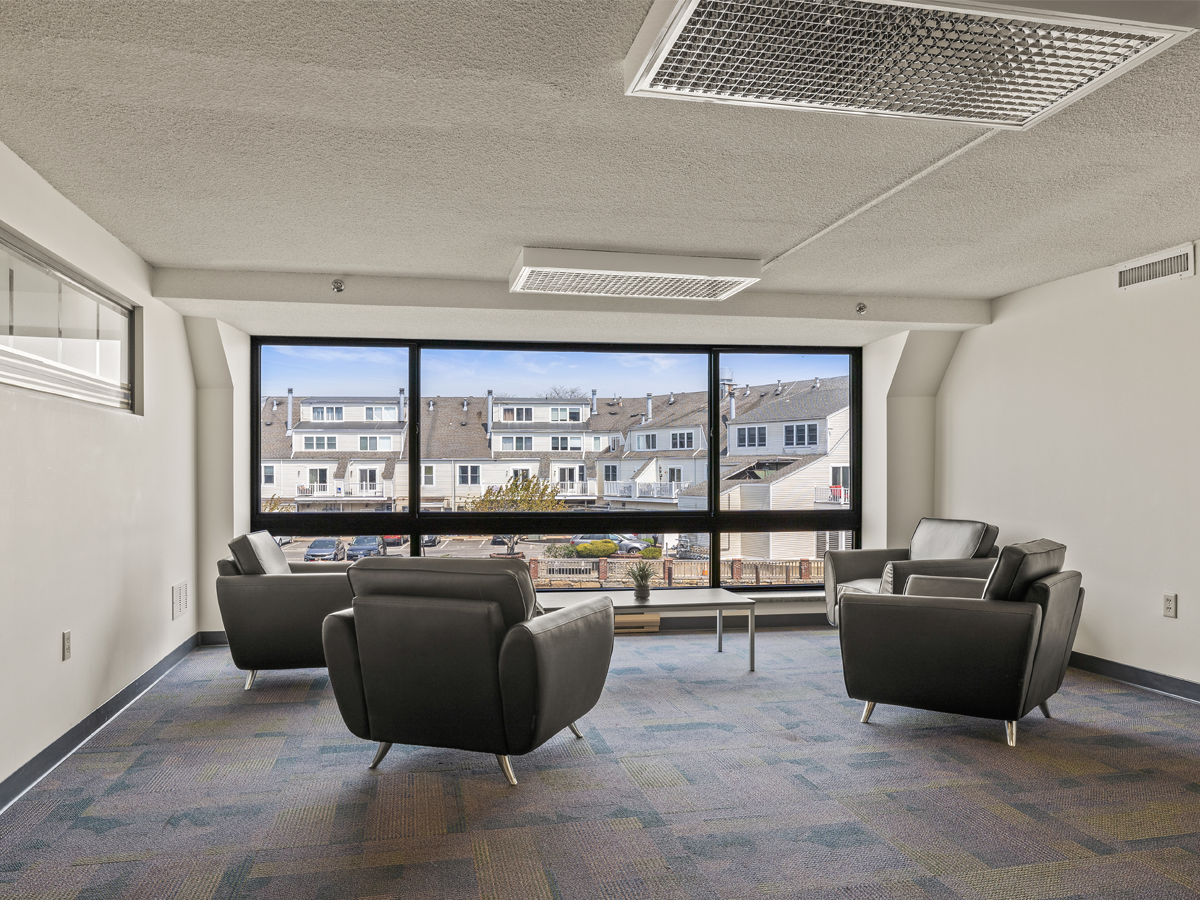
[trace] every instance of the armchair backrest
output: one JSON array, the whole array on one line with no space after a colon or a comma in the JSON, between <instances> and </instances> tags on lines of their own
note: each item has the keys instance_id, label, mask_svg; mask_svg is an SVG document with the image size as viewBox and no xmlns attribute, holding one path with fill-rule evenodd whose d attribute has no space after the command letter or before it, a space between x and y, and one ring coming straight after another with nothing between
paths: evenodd
<instances>
[{"instance_id":1,"label":"armchair backrest","mask_svg":"<svg viewBox=\"0 0 1200 900\"><path fill-rule=\"evenodd\" d=\"M1066 546L1045 538L1034 541L1009 545L1003 548L984 589L983 600L1025 601L1032 585L1040 579L1060 572L1065 561Z\"/></svg>"},{"instance_id":2,"label":"armchair backrest","mask_svg":"<svg viewBox=\"0 0 1200 900\"><path fill-rule=\"evenodd\" d=\"M268 531L260 531L239 536L228 544L243 575L266 575L291 574L290 566L281 548Z\"/></svg>"},{"instance_id":3,"label":"armchair backrest","mask_svg":"<svg viewBox=\"0 0 1200 900\"><path fill-rule=\"evenodd\" d=\"M988 556L994 545L998 530L997 526L978 521L933 518L925 517L920 520L911 538L909 558L914 560L935 559L983 558Z\"/></svg>"},{"instance_id":4,"label":"armchair backrest","mask_svg":"<svg viewBox=\"0 0 1200 900\"><path fill-rule=\"evenodd\" d=\"M527 563L518 560L401 557L366 557L349 567L348 574L355 597L373 595L489 601L499 605L505 629L529 619L533 614L536 594Z\"/></svg>"}]
</instances>

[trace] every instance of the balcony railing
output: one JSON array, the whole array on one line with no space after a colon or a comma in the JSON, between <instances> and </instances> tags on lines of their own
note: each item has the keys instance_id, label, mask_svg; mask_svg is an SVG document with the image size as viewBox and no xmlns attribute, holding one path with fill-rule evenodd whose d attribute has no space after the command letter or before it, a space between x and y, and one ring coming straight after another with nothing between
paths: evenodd
<instances>
[{"instance_id":1,"label":"balcony railing","mask_svg":"<svg viewBox=\"0 0 1200 900\"><path fill-rule=\"evenodd\" d=\"M586 496L591 494L593 490L587 481L581 482L557 482L557 492L562 495L575 496Z\"/></svg>"},{"instance_id":2,"label":"balcony railing","mask_svg":"<svg viewBox=\"0 0 1200 900\"><path fill-rule=\"evenodd\" d=\"M680 491L690 486L690 482L671 482L605 481L604 486L605 497L645 499L676 499Z\"/></svg>"},{"instance_id":3,"label":"balcony railing","mask_svg":"<svg viewBox=\"0 0 1200 900\"><path fill-rule=\"evenodd\" d=\"M821 487L819 486L814 488L814 501L817 503L848 505L850 501L850 488L837 485L832 485L827 487Z\"/></svg>"},{"instance_id":4,"label":"balcony railing","mask_svg":"<svg viewBox=\"0 0 1200 900\"><path fill-rule=\"evenodd\" d=\"M324 497L334 495L333 485L326 483L314 483L310 484L302 484L296 486L296 497L320 496Z\"/></svg>"},{"instance_id":5,"label":"balcony railing","mask_svg":"<svg viewBox=\"0 0 1200 900\"><path fill-rule=\"evenodd\" d=\"M343 496L354 498L388 498L392 497L391 485L383 481L376 482L348 482L343 491Z\"/></svg>"}]
</instances>

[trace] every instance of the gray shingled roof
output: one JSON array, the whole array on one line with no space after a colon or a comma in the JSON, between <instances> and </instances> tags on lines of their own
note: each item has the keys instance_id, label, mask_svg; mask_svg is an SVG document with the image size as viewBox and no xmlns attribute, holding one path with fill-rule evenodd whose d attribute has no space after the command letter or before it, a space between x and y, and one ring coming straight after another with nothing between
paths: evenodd
<instances>
[{"instance_id":1,"label":"gray shingled roof","mask_svg":"<svg viewBox=\"0 0 1200 900\"><path fill-rule=\"evenodd\" d=\"M420 417L421 453L423 459L485 459L491 457L485 425L486 407L486 398L476 397L427 397L421 399L419 410ZM463 400L468 402L468 408L463 411ZM433 402L432 411L429 404L432 398Z\"/></svg>"},{"instance_id":2,"label":"gray shingled roof","mask_svg":"<svg viewBox=\"0 0 1200 900\"><path fill-rule=\"evenodd\" d=\"M739 393L735 424L820 419L849 406L849 376L838 376L830 378L796 382L783 385L783 392L778 396L774 394L775 386L770 387L765 396L759 396L751 409L744 411L742 407L742 398ZM751 388L751 398L764 389Z\"/></svg>"},{"instance_id":3,"label":"gray shingled roof","mask_svg":"<svg viewBox=\"0 0 1200 900\"><path fill-rule=\"evenodd\" d=\"M825 458L825 454L806 454L795 458L771 456L745 458L745 463L739 466L728 476L722 477L719 486L719 493L723 494L736 487L748 484L760 485L773 483L818 461ZM788 464L757 479L739 479L731 477L753 465L764 461L775 462L787 462ZM688 496L707 496L707 480L694 484L678 493Z\"/></svg>"}]
</instances>

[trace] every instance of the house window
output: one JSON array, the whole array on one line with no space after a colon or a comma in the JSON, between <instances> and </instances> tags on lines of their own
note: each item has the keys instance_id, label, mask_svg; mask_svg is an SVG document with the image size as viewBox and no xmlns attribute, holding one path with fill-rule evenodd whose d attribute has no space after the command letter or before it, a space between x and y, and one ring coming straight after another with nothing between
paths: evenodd
<instances>
[{"instance_id":1,"label":"house window","mask_svg":"<svg viewBox=\"0 0 1200 900\"><path fill-rule=\"evenodd\" d=\"M461 465L458 467L459 475L459 485L476 485L480 484L480 466L476 465Z\"/></svg>"},{"instance_id":2,"label":"house window","mask_svg":"<svg viewBox=\"0 0 1200 900\"><path fill-rule=\"evenodd\" d=\"M615 435L610 436L609 443L609 447L610 451L617 451L620 446L620 438Z\"/></svg>"},{"instance_id":3,"label":"house window","mask_svg":"<svg viewBox=\"0 0 1200 900\"><path fill-rule=\"evenodd\" d=\"M673 432L671 435L671 449L693 449L693 432L687 431L685 432Z\"/></svg>"},{"instance_id":4,"label":"house window","mask_svg":"<svg viewBox=\"0 0 1200 900\"><path fill-rule=\"evenodd\" d=\"M359 449L365 451L391 451L391 436L360 436L359 441Z\"/></svg>"},{"instance_id":5,"label":"house window","mask_svg":"<svg viewBox=\"0 0 1200 900\"><path fill-rule=\"evenodd\" d=\"M365 412L365 417L366 421L396 421L396 407L388 407L376 406L374 407L366 407Z\"/></svg>"},{"instance_id":6,"label":"house window","mask_svg":"<svg viewBox=\"0 0 1200 900\"><path fill-rule=\"evenodd\" d=\"M639 450L652 450L657 449L657 435L653 433L648 434L638 434L636 438L636 448Z\"/></svg>"},{"instance_id":7,"label":"house window","mask_svg":"<svg viewBox=\"0 0 1200 900\"><path fill-rule=\"evenodd\" d=\"M275 469L274 465L265 465L262 467L263 475L263 484L269 484L273 485L275 482Z\"/></svg>"},{"instance_id":8,"label":"house window","mask_svg":"<svg viewBox=\"0 0 1200 900\"><path fill-rule=\"evenodd\" d=\"M823 559L825 552L830 551L853 549L853 531L816 531L815 536L815 558Z\"/></svg>"},{"instance_id":9,"label":"house window","mask_svg":"<svg viewBox=\"0 0 1200 900\"><path fill-rule=\"evenodd\" d=\"M304 439L304 450L337 450L337 438L333 436L328 437L320 436L306 436Z\"/></svg>"},{"instance_id":10,"label":"house window","mask_svg":"<svg viewBox=\"0 0 1200 900\"><path fill-rule=\"evenodd\" d=\"M132 408L130 360L132 353L132 313L129 307L85 286L87 277L70 272L63 264L43 256L38 248L24 247L0 237L0 383L123 409Z\"/></svg>"},{"instance_id":11,"label":"house window","mask_svg":"<svg viewBox=\"0 0 1200 900\"><path fill-rule=\"evenodd\" d=\"M430 465L423 465L423 486L434 486L434 466Z\"/></svg>"},{"instance_id":12,"label":"house window","mask_svg":"<svg viewBox=\"0 0 1200 900\"><path fill-rule=\"evenodd\" d=\"M327 485L327 480L328 470L325 468L312 468L308 470L308 482L310 486L319 486L323 487Z\"/></svg>"},{"instance_id":13,"label":"house window","mask_svg":"<svg viewBox=\"0 0 1200 900\"><path fill-rule=\"evenodd\" d=\"M551 436L551 450L582 450L582 438L578 436Z\"/></svg>"},{"instance_id":14,"label":"house window","mask_svg":"<svg viewBox=\"0 0 1200 900\"><path fill-rule=\"evenodd\" d=\"M501 450L515 450L519 451L524 450L528 451L533 449L533 440L532 436L503 436Z\"/></svg>"},{"instance_id":15,"label":"house window","mask_svg":"<svg viewBox=\"0 0 1200 900\"><path fill-rule=\"evenodd\" d=\"M501 451L509 451L513 450L514 444L514 440L512 436L502 436L501 441Z\"/></svg>"},{"instance_id":16,"label":"house window","mask_svg":"<svg viewBox=\"0 0 1200 900\"><path fill-rule=\"evenodd\" d=\"M796 425L785 425L784 430L784 447L801 446L814 446L817 442L817 423L812 423Z\"/></svg>"},{"instance_id":17,"label":"house window","mask_svg":"<svg viewBox=\"0 0 1200 900\"><path fill-rule=\"evenodd\" d=\"M682 482L682 468L678 467L669 467L667 471L667 481L670 483L677 483Z\"/></svg>"},{"instance_id":18,"label":"house window","mask_svg":"<svg viewBox=\"0 0 1200 900\"><path fill-rule=\"evenodd\" d=\"M502 421L533 421L533 409L530 407L504 407L502 410Z\"/></svg>"},{"instance_id":19,"label":"house window","mask_svg":"<svg viewBox=\"0 0 1200 900\"><path fill-rule=\"evenodd\" d=\"M575 407L550 407L551 422L577 422L581 421L581 412L579 408Z\"/></svg>"},{"instance_id":20,"label":"house window","mask_svg":"<svg viewBox=\"0 0 1200 900\"><path fill-rule=\"evenodd\" d=\"M766 426L752 426L750 427L738 427L736 430L738 447L766 447Z\"/></svg>"},{"instance_id":21,"label":"house window","mask_svg":"<svg viewBox=\"0 0 1200 900\"><path fill-rule=\"evenodd\" d=\"M593 451L597 452L601 451L602 447L602 439L598 436L594 436L592 439L592 447Z\"/></svg>"},{"instance_id":22,"label":"house window","mask_svg":"<svg viewBox=\"0 0 1200 900\"><path fill-rule=\"evenodd\" d=\"M604 481L614 482L618 480L617 472L619 468L615 465L604 465Z\"/></svg>"},{"instance_id":23,"label":"house window","mask_svg":"<svg viewBox=\"0 0 1200 900\"><path fill-rule=\"evenodd\" d=\"M359 469L359 483L364 486L369 485L371 489L374 489L377 479L377 469Z\"/></svg>"},{"instance_id":24,"label":"house window","mask_svg":"<svg viewBox=\"0 0 1200 900\"><path fill-rule=\"evenodd\" d=\"M337 407L329 406L327 407L317 406L312 407L312 421L343 421L343 407Z\"/></svg>"},{"instance_id":25,"label":"house window","mask_svg":"<svg viewBox=\"0 0 1200 900\"><path fill-rule=\"evenodd\" d=\"M512 471L512 477L521 482L529 481L530 476L530 470L527 468L514 468Z\"/></svg>"}]
</instances>

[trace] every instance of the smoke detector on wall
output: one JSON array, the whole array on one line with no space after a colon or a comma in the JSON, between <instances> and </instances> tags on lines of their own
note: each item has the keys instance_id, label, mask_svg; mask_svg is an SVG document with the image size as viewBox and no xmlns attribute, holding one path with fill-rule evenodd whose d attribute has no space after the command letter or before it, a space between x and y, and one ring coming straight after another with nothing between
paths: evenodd
<instances>
[{"instance_id":1,"label":"smoke detector on wall","mask_svg":"<svg viewBox=\"0 0 1200 900\"><path fill-rule=\"evenodd\" d=\"M644 254L535 248L523 248L510 276L510 292L643 298L703 300L724 300L761 279L761 261L726 258L666 256Z\"/></svg>"},{"instance_id":2,"label":"smoke detector on wall","mask_svg":"<svg viewBox=\"0 0 1200 900\"><path fill-rule=\"evenodd\" d=\"M912 2L908 0L656 0L625 60L626 94L744 105L954 121L996 128L1021 129L1034 124L1191 33L1197 13L1196 4L1177 0L1149 3L1136 0L1051 0L1011 6L987 2ZM1139 17L1152 14L1166 23L1146 24Z\"/></svg>"}]
</instances>

